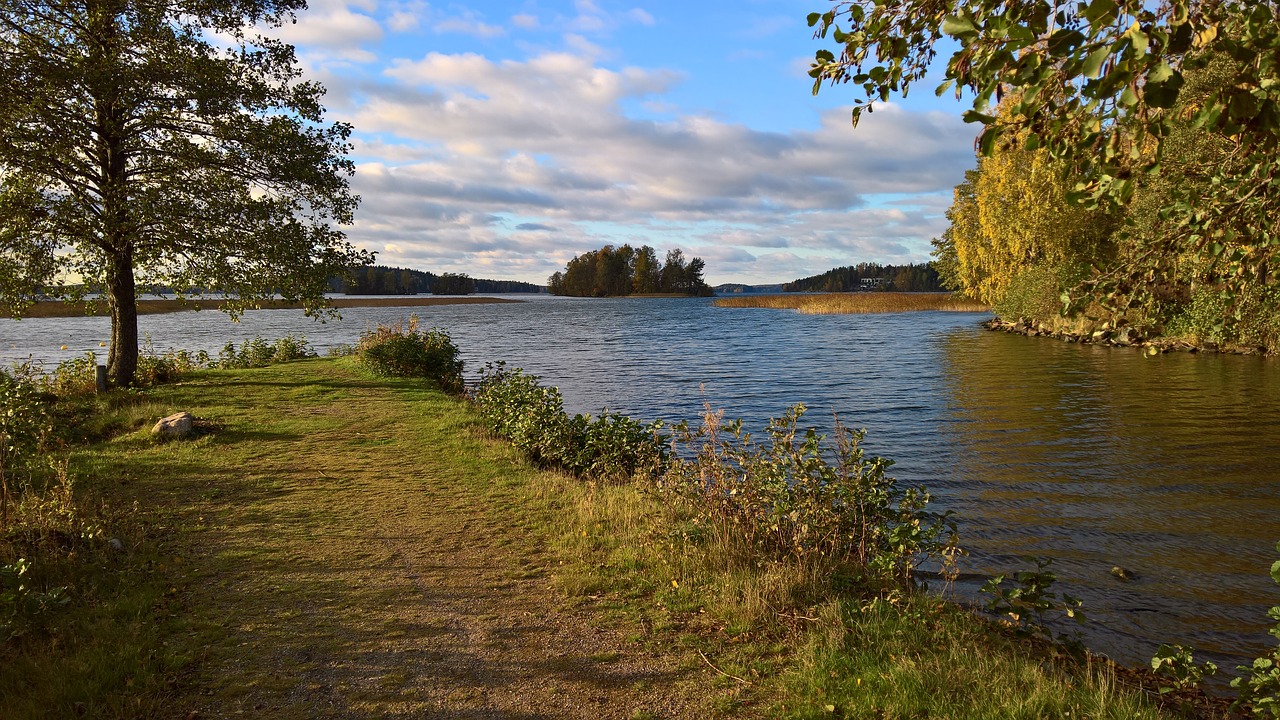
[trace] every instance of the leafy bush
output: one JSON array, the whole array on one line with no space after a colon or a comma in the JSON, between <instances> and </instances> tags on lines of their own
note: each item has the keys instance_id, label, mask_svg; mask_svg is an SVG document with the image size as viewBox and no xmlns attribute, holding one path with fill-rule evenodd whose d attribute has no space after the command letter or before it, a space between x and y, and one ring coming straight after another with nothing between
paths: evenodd
<instances>
[{"instance_id":1,"label":"leafy bush","mask_svg":"<svg viewBox=\"0 0 1280 720\"><path fill-rule=\"evenodd\" d=\"M514 446L540 465L560 469L580 477L604 480L627 480L642 474L654 475L661 466L665 455L665 443L660 434L661 422L646 424L619 414L605 413L595 418L580 414L569 416L563 409L563 399L557 388L541 386L538 377L525 374L520 368L509 372L502 363L487 365L472 398L490 430L512 442Z\"/></svg>"},{"instance_id":2,"label":"leafy bush","mask_svg":"<svg viewBox=\"0 0 1280 720\"><path fill-rule=\"evenodd\" d=\"M1242 666L1238 669L1246 674L1232 680L1231 686L1238 691L1237 707L1247 705L1255 716L1280 718L1280 647L1276 647L1268 656L1256 658L1251 666ZM1273 606L1268 612L1268 617L1277 623L1268 633L1280 640L1280 606ZM1273 581L1280 585L1280 560L1272 564L1270 572ZM1280 542L1275 549L1280 553Z\"/></svg>"},{"instance_id":3,"label":"leafy bush","mask_svg":"<svg viewBox=\"0 0 1280 720\"><path fill-rule=\"evenodd\" d=\"M1195 662L1192 648L1180 645L1161 644L1151 661L1152 670L1156 675L1171 681L1171 685L1161 685L1159 690L1161 694L1188 690L1198 687L1205 678L1216 674L1217 666L1210 661L1200 665Z\"/></svg>"},{"instance_id":4,"label":"leafy bush","mask_svg":"<svg viewBox=\"0 0 1280 720\"><path fill-rule=\"evenodd\" d=\"M356 348L356 354L360 361L376 373L387 376L427 378L433 380L446 392L459 393L463 390L463 362L460 357L460 352L447 333L438 329L418 331L418 317L411 315L407 324L401 321L388 325L380 325L362 334Z\"/></svg>"},{"instance_id":5,"label":"leafy bush","mask_svg":"<svg viewBox=\"0 0 1280 720\"><path fill-rule=\"evenodd\" d=\"M208 362L210 366L225 369L237 369L265 367L272 364L314 357L318 355L303 336L296 336L289 334L277 339L274 343L259 337L246 341L237 349L234 343L228 342L219 353L217 360Z\"/></svg>"},{"instance_id":6,"label":"leafy bush","mask_svg":"<svg viewBox=\"0 0 1280 720\"><path fill-rule=\"evenodd\" d=\"M15 480L25 476L29 478L32 462L40 456L51 431L47 407L41 395L40 389L30 377L0 372L0 519L8 520L10 492Z\"/></svg>"},{"instance_id":7,"label":"leafy bush","mask_svg":"<svg viewBox=\"0 0 1280 720\"><path fill-rule=\"evenodd\" d=\"M42 615L54 608L67 603L66 588L60 587L41 592L32 587L32 580L29 575L31 563L23 558L19 558L12 564L0 565L0 642L4 642L29 630Z\"/></svg>"},{"instance_id":8,"label":"leafy bush","mask_svg":"<svg viewBox=\"0 0 1280 720\"><path fill-rule=\"evenodd\" d=\"M1065 593L1060 594L1050 589L1057 577L1047 568L1053 560L1042 557L1028 557L1023 559L1037 564L1035 570L1017 572L1012 576L1016 586L1006 589L1003 584L1007 578L1003 574L993 577L984 584L980 591L991 596L987 603L988 610L1009 620L1018 631L1027 634L1037 634L1052 639L1052 631L1047 628L1046 621L1049 611L1059 613L1081 625L1087 620L1081 609L1081 601ZM1077 639L1059 634L1058 640L1069 645L1077 644Z\"/></svg>"},{"instance_id":9,"label":"leafy bush","mask_svg":"<svg viewBox=\"0 0 1280 720\"><path fill-rule=\"evenodd\" d=\"M948 513L939 514L926 510L931 498L924 488L904 488L886 473L893 461L877 457L866 458L860 445L865 433L837 424L831 445L811 428L801 433L797 427L806 407L799 404L769 423L765 443L755 443L739 421L723 423L723 412L705 412L701 427L677 426L674 444L677 454L658 484L661 492L691 510L696 524L704 526L708 534L730 543L742 540L754 548L755 558L798 562L804 566L847 570L882 580L909 585L912 569L933 558L948 566L956 551L955 527Z\"/></svg>"},{"instance_id":10,"label":"leafy bush","mask_svg":"<svg viewBox=\"0 0 1280 720\"><path fill-rule=\"evenodd\" d=\"M96 391L96 378L97 356L90 351L81 356L62 361L49 373L43 375L40 381L46 391L62 397L91 394Z\"/></svg>"}]
</instances>

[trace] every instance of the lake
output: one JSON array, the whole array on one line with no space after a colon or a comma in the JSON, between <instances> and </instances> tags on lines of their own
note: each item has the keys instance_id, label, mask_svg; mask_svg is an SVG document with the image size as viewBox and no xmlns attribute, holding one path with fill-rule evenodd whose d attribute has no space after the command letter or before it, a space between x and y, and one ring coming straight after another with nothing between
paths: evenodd
<instances>
[{"instance_id":1,"label":"lake","mask_svg":"<svg viewBox=\"0 0 1280 720\"><path fill-rule=\"evenodd\" d=\"M706 402L757 431L791 404L805 402L810 424L829 429L834 413L847 425L866 428L868 451L896 459L895 477L929 486L938 504L959 514L966 572L989 574L1032 568L1020 555L1051 556L1060 589L1085 600L1087 644L1125 663L1146 664L1160 642L1187 644L1230 669L1273 646L1265 613L1280 597L1268 574L1280 533L1280 366L1274 358L1174 353L1149 358L1132 349L1095 347L984 331L981 314L924 313L823 316L771 310L714 308L708 299L584 299L514 296L529 303L414 308L424 325L445 328L461 348L470 374L489 361L505 360L561 388L569 412L616 411L641 419L694 420ZM234 325L216 311L142 316L139 329L156 347L216 351L229 341L304 333L318 350L355 341L366 326L407 316L408 309L352 308L340 320L317 324L296 311L254 311ZM104 317L0 321L0 363L30 358L49 363L94 351L103 359L110 326ZM1110 575L1117 564L1136 575L1128 584Z\"/></svg>"}]
</instances>

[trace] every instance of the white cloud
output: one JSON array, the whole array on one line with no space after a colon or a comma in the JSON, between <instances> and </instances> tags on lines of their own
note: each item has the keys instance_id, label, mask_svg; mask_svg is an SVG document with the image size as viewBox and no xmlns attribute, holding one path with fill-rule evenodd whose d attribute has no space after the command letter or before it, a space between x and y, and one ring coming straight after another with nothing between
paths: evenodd
<instances>
[{"instance_id":1,"label":"white cloud","mask_svg":"<svg viewBox=\"0 0 1280 720\"><path fill-rule=\"evenodd\" d=\"M853 132L847 108L828 111L814 130L767 132L705 116L672 114L670 120L640 119L624 112L631 103L657 103L682 80L677 72L640 68L608 69L583 54L548 52L522 60L494 60L478 54L434 54L391 62L380 81L327 83L361 134L354 149L361 159L352 187L365 198L350 237L380 254L379 262L541 282L574 255L610 242L648 243L661 251L678 245L708 261L708 278L714 281L784 281L858 261L905 262L926 260L929 239L941 233L950 189L972 163L971 130L950 114L909 112L892 104L882 105Z\"/></svg>"},{"instance_id":2,"label":"white cloud","mask_svg":"<svg viewBox=\"0 0 1280 720\"><path fill-rule=\"evenodd\" d=\"M512 24L522 29L529 30L537 30L540 26L540 22L537 16L529 14L518 14L511 17Z\"/></svg>"},{"instance_id":3,"label":"white cloud","mask_svg":"<svg viewBox=\"0 0 1280 720\"><path fill-rule=\"evenodd\" d=\"M634 8L626 12L625 17L629 20L645 26L653 26L656 22L654 17L646 11L640 8Z\"/></svg>"},{"instance_id":4,"label":"white cloud","mask_svg":"<svg viewBox=\"0 0 1280 720\"><path fill-rule=\"evenodd\" d=\"M312 58L334 59L366 63L374 61L377 57L366 47L380 41L383 36L382 27L373 17L355 10L374 11L374 3L366 0L355 0L349 3L342 0L315 0L294 22L271 30L268 34L295 45L304 46L307 51L305 55Z\"/></svg>"}]
</instances>

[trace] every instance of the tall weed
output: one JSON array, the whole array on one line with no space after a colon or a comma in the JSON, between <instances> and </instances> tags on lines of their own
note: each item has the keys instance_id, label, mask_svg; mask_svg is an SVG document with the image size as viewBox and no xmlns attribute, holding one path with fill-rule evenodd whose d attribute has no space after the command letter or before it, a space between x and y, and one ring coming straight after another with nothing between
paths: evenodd
<instances>
[{"instance_id":1,"label":"tall weed","mask_svg":"<svg viewBox=\"0 0 1280 720\"><path fill-rule=\"evenodd\" d=\"M848 573L872 580L909 585L913 569L930 560L949 566L957 551L956 530L950 514L929 511L930 495L923 487L904 487L886 473L893 461L865 455L861 445L865 433L837 423L831 442L811 428L801 431L798 424L807 409L800 403L767 425L764 442L758 443L743 430L741 420L725 423L722 413L707 408L700 427L676 426L673 457L659 483L660 492L692 513L694 523L721 544L742 544L752 549L756 561L790 562L812 569Z\"/></svg>"}]
</instances>

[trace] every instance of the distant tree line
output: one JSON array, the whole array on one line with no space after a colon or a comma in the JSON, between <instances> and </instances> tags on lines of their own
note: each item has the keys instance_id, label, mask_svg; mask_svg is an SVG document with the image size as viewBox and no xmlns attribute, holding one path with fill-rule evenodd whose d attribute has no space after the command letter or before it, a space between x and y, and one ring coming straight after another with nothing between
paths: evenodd
<instances>
[{"instance_id":1,"label":"distant tree line","mask_svg":"<svg viewBox=\"0 0 1280 720\"><path fill-rule=\"evenodd\" d=\"M453 295L474 293L535 293L543 291L540 286L528 282L471 278L465 274L445 273L438 275L431 272L376 265L353 268L351 281L345 283L339 278L330 279L331 291L354 295L407 295L427 293L441 295Z\"/></svg>"},{"instance_id":2,"label":"distant tree line","mask_svg":"<svg viewBox=\"0 0 1280 720\"><path fill-rule=\"evenodd\" d=\"M860 263L854 266L839 267L818 275L799 279L783 285L783 292L846 292L867 289L903 292L939 292L944 290L938 273L931 263L900 265L882 265L874 263Z\"/></svg>"},{"instance_id":3,"label":"distant tree line","mask_svg":"<svg viewBox=\"0 0 1280 720\"><path fill-rule=\"evenodd\" d=\"M565 270L554 273L548 280L548 289L551 294L584 297L623 296L633 294L673 293L694 296L707 296L714 294L703 278L705 263L700 257L687 260L680 248L667 251L665 262L659 260L655 250L647 245L637 249L625 244L619 247L607 245L599 250L587 252L570 260Z\"/></svg>"}]
</instances>

